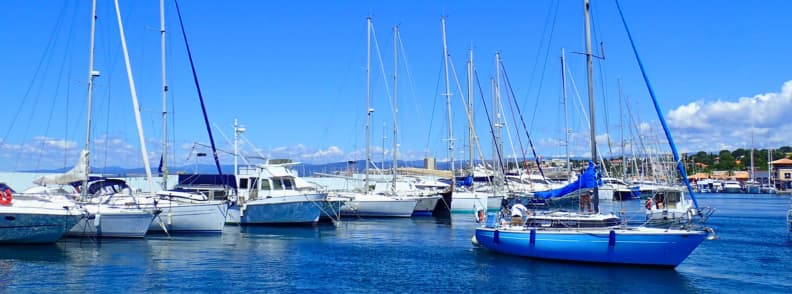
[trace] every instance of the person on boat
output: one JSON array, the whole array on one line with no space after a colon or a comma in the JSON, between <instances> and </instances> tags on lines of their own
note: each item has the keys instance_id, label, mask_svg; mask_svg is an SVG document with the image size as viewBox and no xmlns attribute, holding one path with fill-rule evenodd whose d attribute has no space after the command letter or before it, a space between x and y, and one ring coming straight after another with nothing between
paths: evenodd
<instances>
[{"instance_id":1,"label":"person on boat","mask_svg":"<svg viewBox=\"0 0 792 294\"><path fill-rule=\"evenodd\" d=\"M662 193L658 193L656 197L656 205L657 209L664 209L664 194Z\"/></svg>"},{"instance_id":2,"label":"person on boat","mask_svg":"<svg viewBox=\"0 0 792 294\"><path fill-rule=\"evenodd\" d=\"M511 225L514 226L520 226L524 225L525 221L525 217L529 214L529 211L527 207L522 204L519 203L515 204L511 207Z\"/></svg>"},{"instance_id":3,"label":"person on boat","mask_svg":"<svg viewBox=\"0 0 792 294\"><path fill-rule=\"evenodd\" d=\"M586 192L580 194L579 204L580 210L582 212L592 212L591 197L592 191L586 191Z\"/></svg>"}]
</instances>

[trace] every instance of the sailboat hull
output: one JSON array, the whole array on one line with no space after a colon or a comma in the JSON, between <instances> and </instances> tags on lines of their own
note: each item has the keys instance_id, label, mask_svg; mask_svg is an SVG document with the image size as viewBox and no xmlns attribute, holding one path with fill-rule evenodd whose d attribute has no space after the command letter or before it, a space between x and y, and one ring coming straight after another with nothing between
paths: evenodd
<instances>
[{"instance_id":1,"label":"sailboat hull","mask_svg":"<svg viewBox=\"0 0 792 294\"><path fill-rule=\"evenodd\" d=\"M580 262L667 267L677 267L709 234L704 231L670 230L641 227L627 229L613 228L569 230L565 229L554 230L530 228L510 229L498 229L483 227L476 229L476 240L480 246L496 252L533 258Z\"/></svg>"},{"instance_id":2,"label":"sailboat hull","mask_svg":"<svg viewBox=\"0 0 792 294\"><path fill-rule=\"evenodd\" d=\"M162 226L164 225L168 233L221 233L223 229L228 211L228 207L224 201L212 201L208 203L180 203L176 202L172 204L160 202L157 207L163 211L159 215L150 225L148 231L158 233L164 233Z\"/></svg>"},{"instance_id":3,"label":"sailboat hull","mask_svg":"<svg viewBox=\"0 0 792 294\"><path fill-rule=\"evenodd\" d=\"M73 237L98 237L121 238L144 238L156 214L152 213L151 211L139 209L128 209L112 207L104 207L99 208L95 205L85 205L89 213L88 217L82 219L69 231L68 236Z\"/></svg>"},{"instance_id":4,"label":"sailboat hull","mask_svg":"<svg viewBox=\"0 0 792 294\"><path fill-rule=\"evenodd\" d=\"M453 199L451 203L451 212L456 213L461 213L474 212L478 209L484 209L488 211L498 211L500 208L502 200L505 196L498 196L487 193L473 192L467 192L455 191L452 195Z\"/></svg>"},{"instance_id":5,"label":"sailboat hull","mask_svg":"<svg viewBox=\"0 0 792 294\"><path fill-rule=\"evenodd\" d=\"M431 216L435 208L438 204L438 202L441 197L439 196L426 196L424 197L415 197L417 203L412 214L414 216Z\"/></svg>"},{"instance_id":6,"label":"sailboat hull","mask_svg":"<svg viewBox=\"0 0 792 294\"><path fill-rule=\"evenodd\" d=\"M411 217L418 201L414 199L397 199L383 196L369 195L358 195L345 203L341 208L341 216L370 217Z\"/></svg>"}]
</instances>

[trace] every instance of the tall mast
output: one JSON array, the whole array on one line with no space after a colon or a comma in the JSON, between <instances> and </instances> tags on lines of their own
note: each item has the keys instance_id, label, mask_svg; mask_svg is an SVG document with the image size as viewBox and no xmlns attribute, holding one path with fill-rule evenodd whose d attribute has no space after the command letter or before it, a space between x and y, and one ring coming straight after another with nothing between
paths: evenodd
<instances>
[{"instance_id":1,"label":"tall mast","mask_svg":"<svg viewBox=\"0 0 792 294\"><path fill-rule=\"evenodd\" d=\"M495 171L495 185L496 187L502 184L502 180L504 172L503 169L504 167L502 163L505 158L497 158L501 156L503 149L503 140L502 129L504 125L502 118L500 97L501 97L500 89L501 79L501 72L500 65L501 65L499 52L495 52L496 69L496 73L493 85L493 112L494 116L493 121L494 141L493 151L494 163L499 162L498 167Z\"/></svg>"},{"instance_id":2,"label":"tall mast","mask_svg":"<svg viewBox=\"0 0 792 294\"><path fill-rule=\"evenodd\" d=\"M448 143L451 177L451 189L455 188L456 180L455 181L454 147L453 130L452 119L451 98L449 76L449 69L448 60L449 56L447 47L446 34L446 24L445 17L441 17L442 30L443 50L445 74L445 83L446 91L444 95L446 96L448 127L448 132L449 134Z\"/></svg>"},{"instance_id":3,"label":"tall mast","mask_svg":"<svg viewBox=\"0 0 792 294\"><path fill-rule=\"evenodd\" d=\"M564 111L564 132L565 144L566 166L566 171L567 179L570 180L572 175L571 171L571 167L569 149L569 130L568 121L567 100L566 77L566 70L565 51L562 47L561 54L561 66L562 88L562 100Z\"/></svg>"},{"instance_id":4,"label":"tall mast","mask_svg":"<svg viewBox=\"0 0 792 294\"><path fill-rule=\"evenodd\" d=\"M469 57L467 65L467 87L468 112L467 114L469 119L468 130L468 143L469 163L469 167L471 174L474 169L474 139L475 133L473 127L472 121L473 105L474 107L473 98L473 50L472 47L469 51Z\"/></svg>"},{"instance_id":5,"label":"tall mast","mask_svg":"<svg viewBox=\"0 0 792 294\"><path fill-rule=\"evenodd\" d=\"M97 16L96 13L96 0L92 0L91 23L90 39L89 54L89 74L87 88L87 112L86 127L84 151L89 151L90 149L91 119L92 109L93 79L100 75L100 73L94 69L94 58L95 36L95 29ZM86 174L84 176L81 192L81 198L85 198L87 195L88 180L90 172L90 156L87 157L88 162L86 169Z\"/></svg>"},{"instance_id":6,"label":"tall mast","mask_svg":"<svg viewBox=\"0 0 792 294\"><path fill-rule=\"evenodd\" d=\"M373 110L371 107L371 91L370 87L371 79L370 74L371 52L371 41L372 19L369 15L367 18L367 54L366 77L366 92L367 106L366 131L366 164L364 169L365 177L365 191L368 192L369 186L369 178L368 169L371 163L370 145L371 135L370 126Z\"/></svg>"},{"instance_id":7,"label":"tall mast","mask_svg":"<svg viewBox=\"0 0 792 294\"><path fill-rule=\"evenodd\" d=\"M773 149L769 148L768 149L768 184L769 188L773 188L776 186L773 184L774 176L772 172L773 168L772 167L772 155Z\"/></svg>"},{"instance_id":8,"label":"tall mast","mask_svg":"<svg viewBox=\"0 0 792 294\"><path fill-rule=\"evenodd\" d=\"M397 95L398 83L397 85L398 77L398 50L399 30L399 26L394 26L393 30L394 32L394 74L393 78L394 82L393 89L394 114L393 117L393 146L392 183L392 190L395 191L396 189L396 181L398 153L398 125L397 121L398 111L397 101L398 103Z\"/></svg>"},{"instance_id":9,"label":"tall mast","mask_svg":"<svg viewBox=\"0 0 792 294\"><path fill-rule=\"evenodd\" d=\"M590 25L590 0L583 0L584 4L584 18L586 49L587 69L588 87L590 122L590 133L591 155L592 161L596 162L598 157L596 141L596 134L594 104L594 89L592 55ZM598 188L595 184L592 204L595 213L599 213L599 206Z\"/></svg>"},{"instance_id":10,"label":"tall mast","mask_svg":"<svg viewBox=\"0 0 792 294\"><path fill-rule=\"evenodd\" d=\"M625 141L624 128L622 108L621 105L623 104L622 99L622 92L621 79L617 79L618 85L619 109L620 120L621 136L621 150L622 164L621 162L622 168L622 180L626 180L626 169L625 146Z\"/></svg>"},{"instance_id":11,"label":"tall mast","mask_svg":"<svg viewBox=\"0 0 792 294\"><path fill-rule=\"evenodd\" d=\"M165 7L164 0L160 0L160 19L161 27L160 25L161 41L161 65L162 87L162 166L162 189L167 190L168 174L167 149L168 149L167 138L167 100L166 96L168 89L166 75L166 50L165 44L166 40L165 19Z\"/></svg>"},{"instance_id":12,"label":"tall mast","mask_svg":"<svg viewBox=\"0 0 792 294\"><path fill-rule=\"evenodd\" d=\"M154 188L148 155L142 126L141 117L137 95L133 77L132 70L125 37L118 0L114 0L115 4L120 36L125 63L132 99L138 134L144 166L149 186L150 192L155 192Z\"/></svg>"}]
</instances>

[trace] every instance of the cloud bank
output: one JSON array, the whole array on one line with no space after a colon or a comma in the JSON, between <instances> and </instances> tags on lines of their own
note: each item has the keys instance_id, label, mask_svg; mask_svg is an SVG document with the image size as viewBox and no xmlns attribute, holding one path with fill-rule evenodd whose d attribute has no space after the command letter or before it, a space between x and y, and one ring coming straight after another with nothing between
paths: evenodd
<instances>
[{"instance_id":1,"label":"cloud bank","mask_svg":"<svg viewBox=\"0 0 792 294\"><path fill-rule=\"evenodd\" d=\"M757 148L787 146L792 138L792 122L789 118L790 109L792 109L792 81L788 81L783 84L780 91L760 94L750 97L742 97L732 101L721 99L714 101L706 101L702 100L683 105L669 111L667 116L669 125L673 129L677 145L689 151L696 151L700 150L711 151L723 149L750 148L752 135L754 141L753 145Z\"/></svg>"}]
</instances>

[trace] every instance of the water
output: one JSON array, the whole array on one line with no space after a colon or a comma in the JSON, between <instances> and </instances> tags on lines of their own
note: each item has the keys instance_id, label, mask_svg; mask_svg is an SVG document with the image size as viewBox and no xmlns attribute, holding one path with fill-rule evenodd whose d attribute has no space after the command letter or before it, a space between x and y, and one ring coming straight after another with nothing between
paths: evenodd
<instances>
[{"instance_id":1,"label":"water","mask_svg":"<svg viewBox=\"0 0 792 294\"><path fill-rule=\"evenodd\" d=\"M98 243L87 239L68 239L49 246L0 246L0 292L84 292L235 292L248 291L285 293L310 292L361 293L397 292L512 293L548 290L569 292L712 293L735 292L792 293L792 245L787 238L785 214L790 202L789 196L706 194L700 197L700 205L716 207L717 211L710 221L720 238L705 242L674 270L620 266L608 266L534 260L497 254L472 246L470 242L474 226L472 214L455 215L450 219L431 218L346 220L337 228L327 224L311 227L227 227L221 235L197 236L150 236L142 240L104 240ZM641 201L624 202L627 211L640 211Z\"/></svg>"}]
</instances>

